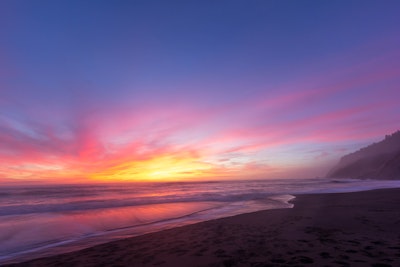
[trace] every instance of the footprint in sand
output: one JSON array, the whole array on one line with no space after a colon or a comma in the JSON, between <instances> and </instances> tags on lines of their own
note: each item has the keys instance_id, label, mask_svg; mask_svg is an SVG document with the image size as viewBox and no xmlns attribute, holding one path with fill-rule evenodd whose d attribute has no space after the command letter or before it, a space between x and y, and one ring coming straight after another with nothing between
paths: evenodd
<instances>
[{"instance_id":1,"label":"footprint in sand","mask_svg":"<svg viewBox=\"0 0 400 267\"><path fill-rule=\"evenodd\" d=\"M381 263L374 263L376 264L372 264L371 267L392 267L392 265Z\"/></svg>"}]
</instances>

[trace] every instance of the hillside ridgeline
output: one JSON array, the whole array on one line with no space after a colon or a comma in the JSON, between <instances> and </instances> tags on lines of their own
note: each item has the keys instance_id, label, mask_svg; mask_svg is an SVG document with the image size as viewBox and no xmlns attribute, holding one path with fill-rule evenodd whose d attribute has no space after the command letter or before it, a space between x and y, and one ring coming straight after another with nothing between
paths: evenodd
<instances>
[{"instance_id":1,"label":"hillside ridgeline","mask_svg":"<svg viewBox=\"0 0 400 267\"><path fill-rule=\"evenodd\" d=\"M345 178L368 179L395 180L400 179L400 130L391 135L387 135L381 142L375 143L361 149L353 153L346 155L340 159L339 163L327 174L327 178Z\"/></svg>"}]
</instances>

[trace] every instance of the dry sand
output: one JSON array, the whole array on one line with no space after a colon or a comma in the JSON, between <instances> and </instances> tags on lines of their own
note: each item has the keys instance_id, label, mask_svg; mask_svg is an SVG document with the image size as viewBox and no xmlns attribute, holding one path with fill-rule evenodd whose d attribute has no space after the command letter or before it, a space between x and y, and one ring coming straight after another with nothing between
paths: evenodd
<instances>
[{"instance_id":1,"label":"dry sand","mask_svg":"<svg viewBox=\"0 0 400 267\"><path fill-rule=\"evenodd\" d=\"M382 266L400 266L400 189L386 189L358 193L301 195L294 200L295 207L291 209L269 210L200 223L109 243L75 252L17 264L13 266L135 266L319 266Z\"/></svg>"}]
</instances>

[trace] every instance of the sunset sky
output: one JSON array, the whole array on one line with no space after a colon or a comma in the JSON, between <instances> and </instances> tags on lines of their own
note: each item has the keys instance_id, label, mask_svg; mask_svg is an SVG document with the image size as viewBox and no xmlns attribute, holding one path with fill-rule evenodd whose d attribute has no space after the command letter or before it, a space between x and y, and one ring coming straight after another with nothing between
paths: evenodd
<instances>
[{"instance_id":1,"label":"sunset sky","mask_svg":"<svg viewBox=\"0 0 400 267\"><path fill-rule=\"evenodd\" d=\"M17 179L24 181L62 182L113 181L150 181L281 178L299 178L323 176L343 155L380 140L400 127L400 1L210 1L59 1L1 0L0 6L0 180Z\"/></svg>"}]
</instances>

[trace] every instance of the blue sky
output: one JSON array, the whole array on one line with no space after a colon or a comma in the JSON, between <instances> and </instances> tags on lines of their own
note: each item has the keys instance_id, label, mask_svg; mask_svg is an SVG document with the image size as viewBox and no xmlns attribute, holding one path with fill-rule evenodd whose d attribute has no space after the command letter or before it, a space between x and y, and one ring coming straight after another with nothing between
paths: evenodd
<instances>
[{"instance_id":1,"label":"blue sky","mask_svg":"<svg viewBox=\"0 0 400 267\"><path fill-rule=\"evenodd\" d=\"M398 129L399 108L396 100L399 96L400 48L400 3L396 1L1 1L0 56L0 159L0 177L6 178L55 180L67 178L72 180L105 179L128 180L264 178L323 175L341 156ZM156 177L151 175L153 168L166 174Z\"/></svg>"}]
</instances>

